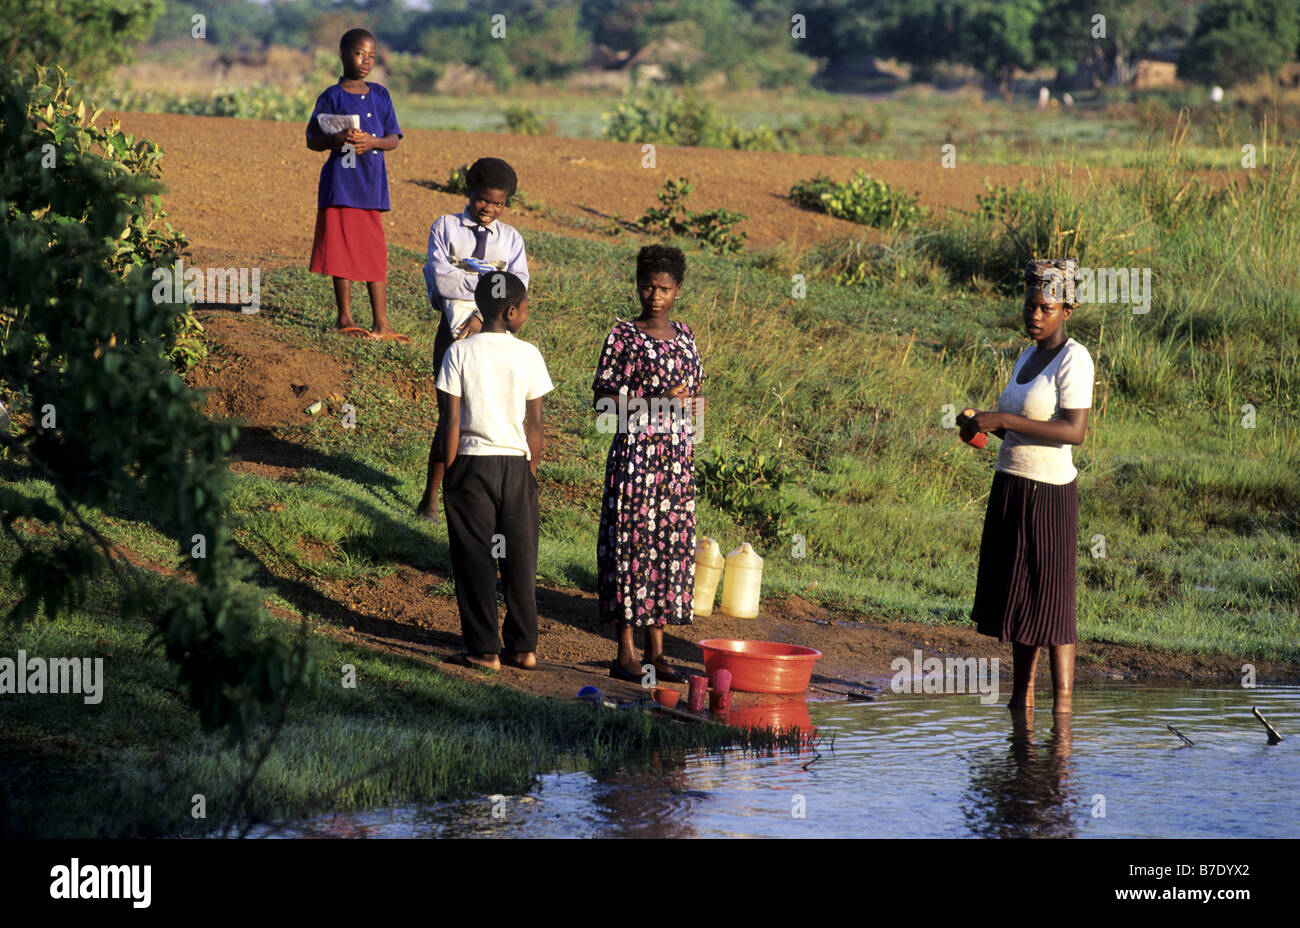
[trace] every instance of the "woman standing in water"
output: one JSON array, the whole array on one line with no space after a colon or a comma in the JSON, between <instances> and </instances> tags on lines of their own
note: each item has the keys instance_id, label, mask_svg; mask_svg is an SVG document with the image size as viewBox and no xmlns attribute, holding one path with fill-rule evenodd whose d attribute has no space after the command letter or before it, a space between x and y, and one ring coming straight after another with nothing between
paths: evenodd
<instances>
[{"instance_id":1,"label":"woman standing in water","mask_svg":"<svg viewBox=\"0 0 1300 928\"><path fill-rule=\"evenodd\" d=\"M1076 306L1077 262L1072 259L1031 261L1025 268L1024 329L1037 344L1022 351L994 411L980 411L962 423L962 438L970 439L976 432L990 432L1002 439L984 524L973 616L979 632L1013 644L1013 691L1008 709L1034 709L1034 676L1039 647L1049 647L1056 713L1071 712L1075 647L1077 642L1075 593L1078 521L1077 471L1073 465L1071 447L1083 443L1092 398L1094 367L1087 349L1066 335L1065 324Z\"/></svg>"}]
</instances>

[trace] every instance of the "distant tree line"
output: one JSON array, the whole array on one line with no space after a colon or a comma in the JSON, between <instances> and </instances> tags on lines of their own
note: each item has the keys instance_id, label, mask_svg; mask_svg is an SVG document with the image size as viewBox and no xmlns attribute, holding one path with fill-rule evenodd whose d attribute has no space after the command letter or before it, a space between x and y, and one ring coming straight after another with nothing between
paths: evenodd
<instances>
[{"instance_id":1,"label":"distant tree line","mask_svg":"<svg viewBox=\"0 0 1300 928\"><path fill-rule=\"evenodd\" d=\"M474 65L501 88L516 82L550 81L589 67L596 51L615 62L654 41L679 43L693 52L664 67L669 82L691 83L720 71L734 87L800 86L812 77L828 83L858 74L870 55L905 62L922 78L939 65L965 65L1003 83L1015 69L1058 68L1066 78L1081 72L1101 81L1124 81L1137 57L1154 54L1178 61L1180 76L1204 83L1246 82L1300 57L1300 0L1025 0L759 0L432 0L427 10L395 0L106 0L0 0L0 19L9 24L9 61L16 65L61 64L90 79L128 58L134 43L189 39L197 16L203 17L204 39L231 54L278 45L306 49L332 49L343 31L362 24L376 32L393 72L426 85L451 64ZM493 40L494 16L503 16L507 40Z\"/></svg>"},{"instance_id":2,"label":"distant tree line","mask_svg":"<svg viewBox=\"0 0 1300 928\"><path fill-rule=\"evenodd\" d=\"M202 16L205 40L231 54L279 45L308 50L330 50L345 29L362 24L376 33L392 73L427 86L450 64L472 64L499 86L564 78L600 59L615 63L655 40L674 42L692 52L664 65L668 80L687 84L721 71L732 86L792 86L853 76L870 56L901 61L923 77L942 65L965 65L1004 83L1016 69L1059 68L1065 77L1081 73L1102 81L1123 81L1138 57L1153 54L1178 61L1180 76L1206 83L1228 84L1253 79L1300 57L1300 0L1025 0L760 0L431 0L426 9L385 0L0 0L0 18L9 25L9 61L21 65L59 63L90 79L128 58L135 42L190 39L196 16ZM506 42L492 39L494 16L505 17Z\"/></svg>"}]
</instances>

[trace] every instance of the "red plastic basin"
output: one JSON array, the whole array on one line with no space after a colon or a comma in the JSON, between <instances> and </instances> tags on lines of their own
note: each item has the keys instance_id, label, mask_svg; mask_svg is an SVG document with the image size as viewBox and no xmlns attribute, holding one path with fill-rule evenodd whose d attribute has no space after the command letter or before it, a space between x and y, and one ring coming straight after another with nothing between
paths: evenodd
<instances>
[{"instance_id":1,"label":"red plastic basin","mask_svg":"<svg viewBox=\"0 0 1300 928\"><path fill-rule=\"evenodd\" d=\"M823 655L817 650L802 646L763 641L728 639L706 639L698 643L703 652L706 673L711 680L717 669L728 669L732 675L731 689L747 692L785 694L802 693L807 689L815 662Z\"/></svg>"}]
</instances>

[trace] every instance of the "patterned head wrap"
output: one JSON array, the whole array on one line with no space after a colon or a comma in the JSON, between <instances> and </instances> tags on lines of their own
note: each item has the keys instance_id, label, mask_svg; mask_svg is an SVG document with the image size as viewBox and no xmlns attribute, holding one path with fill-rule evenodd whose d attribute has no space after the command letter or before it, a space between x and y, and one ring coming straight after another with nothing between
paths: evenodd
<instances>
[{"instance_id":1,"label":"patterned head wrap","mask_svg":"<svg viewBox=\"0 0 1300 928\"><path fill-rule=\"evenodd\" d=\"M1064 304L1070 307L1078 306L1076 290L1079 279L1078 264L1076 259L1042 259L1030 261L1025 268L1025 279L1027 294L1039 291L1051 302Z\"/></svg>"}]
</instances>

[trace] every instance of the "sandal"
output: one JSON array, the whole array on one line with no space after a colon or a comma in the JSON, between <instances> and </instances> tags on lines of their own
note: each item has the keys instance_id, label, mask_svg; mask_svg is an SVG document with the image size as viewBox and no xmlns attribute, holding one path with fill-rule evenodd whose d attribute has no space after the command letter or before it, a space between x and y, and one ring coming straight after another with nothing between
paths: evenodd
<instances>
[{"instance_id":1,"label":"sandal","mask_svg":"<svg viewBox=\"0 0 1300 928\"><path fill-rule=\"evenodd\" d=\"M624 669L620 662L614 661L611 668L610 676L616 679L637 683L642 683L642 673L632 673Z\"/></svg>"},{"instance_id":2,"label":"sandal","mask_svg":"<svg viewBox=\"0 0 1300 928\"><path fill-rule=\"evenodd\" d=\"M370 331L358 326L355 325L333 330L338 334L355 338L371 339L374 337Z\"/></svg>"},{"instance_id":3,"label":"sandal","mask_svg":"<svg viewBox=\"0 0 1300 928\"><path fill-rule=\"evenodd\" d=\"M411 338L407 335L395 332L379 334L371 333L371 337L376 340L395 341L401 344L411 344Z\"/></svg>"}]
</instances>

